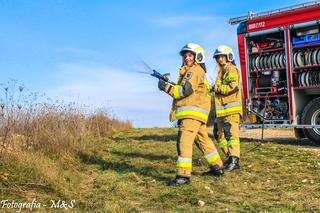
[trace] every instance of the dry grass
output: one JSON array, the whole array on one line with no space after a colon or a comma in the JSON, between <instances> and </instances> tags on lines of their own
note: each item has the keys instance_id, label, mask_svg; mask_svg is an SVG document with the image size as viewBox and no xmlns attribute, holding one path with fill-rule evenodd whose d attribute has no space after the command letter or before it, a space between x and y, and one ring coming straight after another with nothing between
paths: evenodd
<instances>
[{"instance_id":1,"label":"dry grass","mask_svg":"<svg viewBox=\"0 0 320 213\"><path fill-rule=\"evenodd\" d=\"M258 143L242 141L242 148L241 171L227 173L223 179L219 179L211 177L202 177L201 173L207 170L207 165L201 153L194 147L192 184L179 188L170 188L165 184L175 176L176 145L175 140L178 129L135 129L115 134L107 143L103 143L97 156L99 160L85 161L96 166L97 175L94 182L98 188L92 188L89 201L84 198L84 202L96 203L87 210L95 210L133 212L320 212L320 178L318 174L320 167L318 161L320 154L310 151L301 150L296 145L286 144L280 144L272 142L263 144L253 152L247 152ZM205 201L205 205L201 208L198 204L199 200ZM107 194L107 197L100 197Z\"/></svg>"},{"instance_id":2,"label":"dry grass","mask_svg":"<svg viewBox=\"0 0 320 213\"><path fill-rule=\"evenodd\" d=\"M16 86L16 82L11 82L3 86L3 95L0 94L0 200L4 199L26 199L35 198L48 199L53 197L58 198L68 198L72 190L81 177L80 171L81 165L79 157L88 153L95 153L97 148L96 144L102 142L103 138L111 135L117 131L125 130L133 127L129 121L121 121L108 115L106 112L102 111L91 113L87 113L85 108L74 103L66 103L57 101L53 102L37 94L24 94L25 88Z\"/></svg>"},{"instance_id":3,"label":"dry grass","mask_svg":"<svg viewBox=\"0 0 320 213\"><path fill-rule=\"evenodd\" d=\"M102 111L91 113L86 113L81 107L74 103L54 102L49 102L37 94L24 95L24 87L21 86L17 87L15 82L11 82L3 87L4 94L0 98L0 105L1 109L0 118L0 153L5 152L11 149L20 148L26 150L30 149L43 151L50 153L58 154L68 152L77 152L82 145L85 139L92 137L96 140L109 135L117 131L127 129L132 127L130 122L120 121L118 119L112 118L106 112Z\"/></svg>"},{"instance_id":4,"label":"dry grass","mask_svg":"<svg viewBox=\"0 0 320 213\"><path fill-rule=\"evenodd\" d=\"M19 156L20 162L16 165L12 164L8 167L14 169L7 174L6 183L12 183L16 185L1 185L2 189L6 186L8 190L2 190L2 195L13 198L18 198L31 201L35 197L44 203L49 199L76 199L76 211L81 212L286 212L319 212L320 200L320 178L318 174L320 167L318 160L320 156L319 152L302 150L297 144L280 144L272 142L264 143L254 151L248 152L252 147L256 146L257 142L242 140L242 148L241 171L227 173L223 179L219 179L211 177L202 177L201 173L207 170L207 165L198 149L194 148L192 184L178 188L171 188L166 185L175 175L176 146L175 144L177 129L171 128L166 129L157 128L153 129L133 129L113 134L111 137L105 137L99 142L94 143L94 149L88 149L77 158L72 157L67 166L56 160L51 160L40 155L33 155ZM205 201L205 205L201 207L197 204L199 200ZM40 158L46 159L38 163L34 163ZM37 181L36 177L43 177Z\"/></svg>"}]
</instances>

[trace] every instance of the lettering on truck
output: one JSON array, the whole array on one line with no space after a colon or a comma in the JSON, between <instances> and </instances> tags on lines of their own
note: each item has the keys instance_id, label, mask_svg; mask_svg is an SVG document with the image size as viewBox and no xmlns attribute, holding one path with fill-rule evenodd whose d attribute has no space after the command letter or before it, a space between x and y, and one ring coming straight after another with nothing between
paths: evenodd
<instances>
[{"instance_id":1,"label":"lettering on truck","mask_svg":"<svg viewBox=\"0 0 320 213\"><path fill-rule=\"evenodd\" d=\"M265 21L263 21L261 22L253 23L248 25L248 28L249 30L256 29L260 28L265 27Z\"/></svg>"}]
</instances>

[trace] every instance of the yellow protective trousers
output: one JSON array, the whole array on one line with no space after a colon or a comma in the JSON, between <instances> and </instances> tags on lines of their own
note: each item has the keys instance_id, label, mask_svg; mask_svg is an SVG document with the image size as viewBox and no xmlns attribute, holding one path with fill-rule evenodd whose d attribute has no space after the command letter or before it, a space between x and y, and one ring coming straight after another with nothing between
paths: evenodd
<instances>
[{"instance_id":1,"label":"yellow protective trousers","mask_svg":"<svg viewBox=\"0 0 320 213\"><path fill-rule=\"evenodd\" d=\"M228 156L233 156L240 157L240 141L239 134L240 126L239 128L240 120L240 114L236 113L238 114L227 115L229 116L220 117L216 118L217 128L217 138L218 146L223 152L225 154Z\"/></svg>"},{"instance_id":2,"label":"yellow protective trousers","mask_svg":"<svg viewBox=\"0 0 320 213\"><path fill-rule=\"evenodd\" d=\"M197 146L202 152L204 154L207 161L210 165L217 165L222 166L223 164L219 154L212 140L208 135L207 128L206 124L200 121L194 119L187 118L179 120L179 129L177 143L177 147L178 157L176 167L177 165L177 175L184 176L190 176L192 169L192 159L193 143L195 142Z\"/></svg>"}]
</instances>

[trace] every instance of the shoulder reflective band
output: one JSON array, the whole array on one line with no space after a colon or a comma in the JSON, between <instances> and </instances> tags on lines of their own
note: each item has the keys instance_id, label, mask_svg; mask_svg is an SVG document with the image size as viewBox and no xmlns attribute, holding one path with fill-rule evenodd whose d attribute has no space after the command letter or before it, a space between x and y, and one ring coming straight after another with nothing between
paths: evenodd
<instances>
[{"instance_id":1,"label":"shoulder reflective band","mask_svg":"<svg viewBox=\"0 0 320 213\"><path fill-rule=\"evenodd\" d=\"M227 82L232 81L236 81L237 80L237 76L238 75L234 74L229 73L225 79Z\"/></svg>"},{"instance_id":2,"label":"shoulder reflective band","mask_svg":"<svg viewBox=\"0 0 320 213\"><path fill-rule=\"evenodd\" d=\"M228 141L228 146L240 146L240 141L233 139L232 139Z\"/></svg>"},{"instance_id":3,"label":"shoulder reflective band","mask_svg":"<svg viewBox=\"0 0 320 213\"><path fill-rule=\"evenodd\" d=\"M206 78L204 77L203 81L206 87L207 91L206 95L209 97L211 97L210 90L211 89L209 84Z\"/></svg>"},{"instance_id":4,"label":"shoulder reflective band","mask_svg":"<svg viewBox=\"0 0 320 213\"><path fill-rule=\"evenodd\" d=\"M222 82L222 84L227 85L232 82L236 82L236 80L224 79Z\"/></svg>"},{"instance_id":5,"label":"shoulder reflective band","mask_svg":"<svg viewBox=\"0 0 320 213\"><path fill-rule=\"evenodd\" d=\"M176 112L176 116L178 120L180 118L178 117L186 116L190 115L191 116L197 117L206 121L208 119L209 113L209 112L203 109L193 106L183 106L185 107L181 107L177 108Z\"/></svg>"},{"instance_id":6,"label":"shoulder reflective band","mask_svg":"<svg viewBox=\"0 0 320 213\"><path fill-rule=\"evenodd\" d=\"M219 117L219 115L223 115L229 113L242 111L242 103L240 102L236 102L228 104L221 106L216 106L216 113Z\"/></svg>"},{"instance_id":7,"label":"shoulder reflective band","mask_svg":"<svg viewBox=\"0 0 320 213\"><path fill-rule=\"evenodd\" d=\"M227 85L222 85L221 90L221 94L226 95L227 93Z\"/></svg>"},{"instance_id":8,"label":"shoulder reflective band","mask_svg":"<svg viewBox=\"0 0 320 213\"><path fill-rule=\"evenodd\" d=\"M192 166L192 158L186 158L178 157L176 166L179 168L191 168Z\"/></svg>"},{"instance_id":9,"label":"shoulder reflective band","mask_svg":"<svg viewBox=\"0 0 320 213\"><path fill-rule=\"evenodd\" d=\"M214 151L205 156L206 160L207 158L208 163L211 163L219 159L220 157L218 151L216 151L218 150Z\"/></svg>"},{"instance_id":10,"label":"shoulder reflective band","mask_svg":"<svg viewBox=\"0 0 320 213\"><path fill-rule=\"evenodd\" d=\"M175 99L178 99L184 97L183 91L183 87L178 85L175 85L173 88L173 95Z\"/></svg>"},{"instance_id":11,"label":"shoulder reflective band","mask_svg":"<svg viewBox=\"0 0 320 213\"><path fill-rule=\"evenodd\" d=\"M227 146L227 141L225 138L224 140L218 141L218 146L219 148L223 148L223 147Z\"/></svg>"}]
</instances>

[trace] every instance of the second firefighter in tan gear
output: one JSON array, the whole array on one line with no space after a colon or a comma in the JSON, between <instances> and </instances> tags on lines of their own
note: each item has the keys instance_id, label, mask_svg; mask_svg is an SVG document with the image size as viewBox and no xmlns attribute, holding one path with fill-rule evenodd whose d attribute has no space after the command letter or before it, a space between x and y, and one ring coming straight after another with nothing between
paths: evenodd
<instances>
[{"instance_id":1,"label":"second firefighter in tan gear","mask_svg":"<svg viewBox=\"0 0 320 213\"><path fill-rule=\"evenodd\" d=\"M227 161L225 166L226 170L232 170L235 168L239 167L240 149L239 127L240 123L240 115L241 117L243 112L242 105L242 101L240 79L240 75L238 70L234 64L234 56L233 52L230 47L224 46L223 45L218 47L214 54L214 58L216 59L218 66L218 72L216 81L214 89L215 93L214 101L215 103L216 117L217 129L218 127L217 136L218 145L225 154L229 157ZM233 160L236 165L229 165Z\"/></svg>"},{"instance_id":2,"label":"second firefighter in tan gear","mask_svg":"<svg viewBox=\"0 0 320 213\"><path fill-rule=\"evenodd\" d=\"M171 185L182 185L189 181L192 169L192 155L193 145L194 141L196 144L204 154L207 161L211 167L211 171L213 175L222 176L223 174L222 166L223 164L218 152L214 144L208 135L206 125L211 105L210 87L205 77L204 52L201 46L191 43L182 48L180 53L183 58L183 64L180 69L177 84L175 85L168 84L162 85L161 80L159 82L159 88L173 97L173 102L170 117L170 121L178 120L179 128L177 143L177 147L178 157L176 165L177 167L177 174L176 178Z\"/></svg>"}]
</instances>

